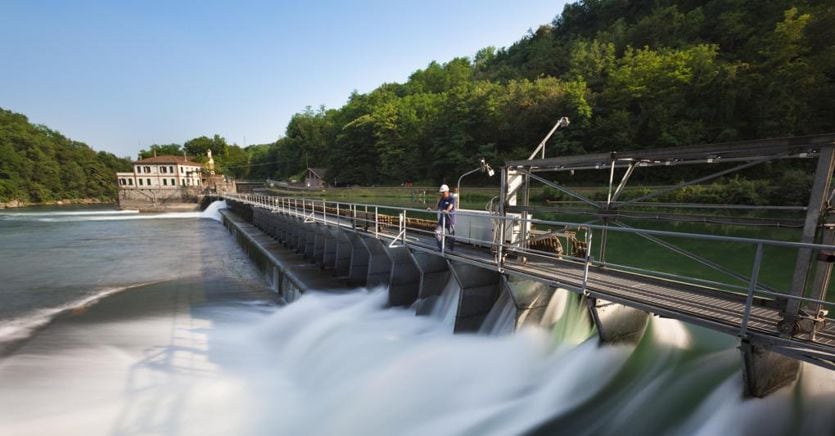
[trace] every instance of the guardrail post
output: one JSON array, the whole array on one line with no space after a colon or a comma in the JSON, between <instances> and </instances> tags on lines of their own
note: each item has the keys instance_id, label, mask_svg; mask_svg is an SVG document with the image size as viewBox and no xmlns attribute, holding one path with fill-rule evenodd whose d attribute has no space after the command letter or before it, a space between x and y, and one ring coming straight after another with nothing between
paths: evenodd
<instances>
[{"instance_id":1,"label":"guardrail post","mask_svg":"<svg viewBox=\"0 0 835 436\"><path fill-rule=\"evenodd\" d=\"M583 277L582 286L582 291L585 296L588 296L587 287L589 271L590 266L592 262L591 252L592 244L592 233L590 228L586 228L586 257L585 261Z\"/></svg>"},{"instance_id":2,"label":"guardrail post","mask_svg":"<svg viewBox=\"0 0 835 436\"><path fill-rule=\"evenodd\" d=\"M444 255L445 253L445 248L446 234L445 227L446 229L445 222L445 218L446 218L445 214L441 212L440 214L441 216L441 251Z\"/></svg>"},{"instance_id":3,"label":"guardrail post","mask_svg":"<svg viewBox=\"0 0 835 436\"><path fill-rule=\"evenodd\" d=\"M749 320L753 302L753 296L758 282L758 278L762 260L763 252L763 243L761 242L756 245L755 257L748 289L740 331L739 338L746 338Z\"/></svg>"}]
</instances>

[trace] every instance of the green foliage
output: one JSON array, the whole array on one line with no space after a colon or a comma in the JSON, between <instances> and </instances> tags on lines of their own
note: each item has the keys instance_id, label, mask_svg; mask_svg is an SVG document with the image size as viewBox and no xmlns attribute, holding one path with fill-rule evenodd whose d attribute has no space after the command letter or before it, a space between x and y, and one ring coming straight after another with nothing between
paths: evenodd
<instances>
[{"instance_id":1,"label":"green foliage","mask_svg":"<svg viewBox=\"0 0 835 436\"><path fill-rule=\"evenodd\" d=\"M181 155L183 152L181 144L171 144L166 144L162 145L154 144L150 146L148 150L144 149L140 150L139 154L142 159L152 157L155 155L161 156L164 155Z\"/></svg>"},{"instance_id":2,"label":"green foliage","mask_svg":"<svg viewBox=\"0 0 835 436\"><path fill-rule=\"evenodd\" d=\"M282 139L250 153L253 175L282 179L311 167L327 167L329 181L341 184L399 184L406 180L455 181L460 174L475 167L478 158L484 156L494 164L526 157L561 115L571 117L571 128L557 133L547 148L548 156L808 134L835 130L835 8L826 2L801 2L789 0L636 0L582 0L568 5L552 23L530 32L508 48L479 50L472 59L458 57L446 63L433 62L412 74L404 84L384 84L366 94L354 92L345 105L337 109L305 110L292 118ZM722 196L760 201L769 196L758 188L743 184L724 187ZM691 188L690 196L714 196L712 188ZM666 177L683 177L683 169Z\"/></svg>"},{"instance_id":3,"label":"green foliage","mask_svg":"<svg viewBox=\"0 0 835 436\"><path fill-rule=\"evenodd\" d=\"M205 160L208 150L212 150L213 156L220 156L226 153L228 146L224 138L216 134L211 138L203 136L186 141L183 145L183 148L189 156L197 157L199 159Z\"/></svg>"},{"instance_id":4,"label":"green foliage","mask_svg":"<svg viewBox=\"0 0 835 436\"><path fill-rule=\"evenodd\" d=\"M131 162L105 152L96 152L85 144L73 141L44 126L30 124L25 116L0 108L0 201L44 202L65 199L77 199L92 198L107 201L116 200L115 171L131 171Z\"/></svg>"},{"instance_id":5,"label":"green foliage","mask_svg":"<svg viewBox=\"0 0 835 436\"><path fill-rule=\"evenodd\" d=\"M247 178L248 174L249 155L244 149L236 145L227 146L225 153L219 156L216 160L217 167L221 174L230 175L238 179L243 179Z\"/></svg>"}]
</instances>

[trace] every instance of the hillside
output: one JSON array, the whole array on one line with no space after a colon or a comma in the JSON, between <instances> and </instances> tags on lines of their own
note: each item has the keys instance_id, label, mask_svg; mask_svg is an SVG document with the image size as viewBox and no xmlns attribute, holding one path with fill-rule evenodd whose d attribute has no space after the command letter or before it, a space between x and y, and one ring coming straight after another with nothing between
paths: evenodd
<instances>
[{"instance_id":1,"label":"hillside","mask_svg":"<svg viewBox=\"0 0 835 436\"><path fill-rule=\"evenodd\" d=\"M548 148L549 155L669 146L835 131L835 7L832 3L779 0L637 0L585 0L568 5L552 22L529 33L507 49L483 48L471 58L456 58L444 63L433 62L413 73L405 83L386 83L367 93L354 92L342 108L309 110L294 115L283 138L251 155L250 177L286 178L303 170L305 165L328 168L328 180L340 184L398 184L406 180L439 182L453 178L474 166L477 155L496 163L526 156L561 115L571 117L571 127L555 136Z\"/></svg>"},{"instance_id":2,"label":"hillside","mask_svg":"<svg viewBox=\"0 0 835 436\"><path fill-rule=\"evenodd\" d=\"M131 171L131 162L102 151L96 152L86 144L74 141L44 126L31 124L25 116L0 108L0 203L15 201L26 203L39 203L70 199L92 199L104 201L116 201L115 171Z\"/></svg>"}]
</instances>

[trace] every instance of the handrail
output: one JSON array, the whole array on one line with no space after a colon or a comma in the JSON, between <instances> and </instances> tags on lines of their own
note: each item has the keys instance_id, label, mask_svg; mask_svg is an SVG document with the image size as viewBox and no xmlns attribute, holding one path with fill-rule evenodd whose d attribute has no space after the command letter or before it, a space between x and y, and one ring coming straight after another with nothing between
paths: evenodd
<instances>
[{"instance_id":1,"label":"handrail","mask_svg":"<svg viewBox=\"0 0 835 436\"><path fill-rule=\"evenodd\" d=\"M632 234L638 233L651 235L725 242L730 242L755 245L761 243L771 246L790 248L806 248L816 250L830 250L835 251L835 245L796 242L767 239L716 235L633 228L621 228L596 224L554 220L545 220L531 218L524 220L531 224L549 225L574 227L583 226L591 229ZM327 201L326 204L336 204L366 206L370 208L385 209L423 213L430 213L424 209L420 209L400 206L384 205L369 203L355 203L332 201ZM456 210L456 216L469 216L481 218L485 217L485 213L475 213L464 210ZM491 218L507 221L522 221L519 216L508 216L504 217L491 214ZM223 193L222 196L234 199L236 195L248 195ZM313 201L305 198L298 198L303 201Z\"/></svg>"},{"instance_id":2,"label":"handrail","mask_svg":"<svg viewBox=\"0 0 835 436\"><path fill-rule=\"evenodd\" d=\"M417 215L435 213L420 209L407 207L322 200L310 200L305 198L268 196L261 194L239 194L223 193L221 197L252 204L276 211L291 213L308 220L355 230L358 221L365 222L368 229L373 223L373 235L378 238L383 237L392 239L392 244L399 240L406 244L414 244L418 239L408 234L428 234L426 229L408 227L407 212L416 212ZM773 297L819 304L829 307L835 306L833 302L765 290L758 284L764 249L768 246L791 248L835 251L835 245L781 241L765 239L712 235L645 229L610 227L599 225L535 219L523 219L519 216L498 216L493 214L475 213L458 210L455 215L514 223L560 226L585 230L587 248L585 258L566 257L562 261L572 262L582 268L582 292L586 290L590 267L597 266L591 254L592 229L605 229L630 234L640 233L661 236L707 240L753 245L756 249L750 280L748 284L739 335L743 337L748 333L748 321L753 305L754 293ZM710 285L740 292L745 288L739 286L691 277L684 277L669 273L619 265L607 264L607 269L625 272L629 269L636 270L643 274L667 280L674 280L699 286ZM547 253L522 246L509 244L504 240L481 240L468 238L472 242L495 248L498 253L512 252L516 254L544 257ZM380 209L398 211L396 222L382 223ZM504 256L498 256L491 262L501 271L504 267ZM446 254L446 226L442 225L441 251ZM397 228L397 234L389 234L381 231L381 225L389 225ZM328 207L336 208L338 214L328 220ZM506 224L502 224L499 229L501 234ZM323 208L321 214L317 215L319 207ZM361 219L358 209L363 210ZM340 214L347 209L348 215Z\"/></svg>"}]
</instances>

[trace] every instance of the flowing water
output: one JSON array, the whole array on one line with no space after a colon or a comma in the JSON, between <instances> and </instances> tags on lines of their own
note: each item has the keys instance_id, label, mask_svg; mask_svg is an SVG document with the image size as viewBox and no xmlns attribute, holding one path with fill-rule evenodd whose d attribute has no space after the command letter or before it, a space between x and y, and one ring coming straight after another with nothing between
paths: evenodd
<instances>
[{"instance_id":1,"label":"flowing water","mask_svg":"<svg viewBox=\"0 0 835 436\"><path fill-rule=\"evenodd\" d=\"M288 305L275 305L264 280L218 221L209 218L216 213L151 215L100 211L61 212L31 210L0 214L0 430L1 435L81 434L366 435L664 434L743 435L835 435L835 372L804 364L799 382L764 399L743 400L740 358L735 339L668 319L653 318L646 334L637 346L599 346L579 297L557 289L540 323L508 335L514 323L512 299L503 295L480 334L451 334L461 289L451 279L429 316L416 317L412 309L387 309L384 289L358 289L349 293L310 292Z\"/></svg>"}]
</instances>

